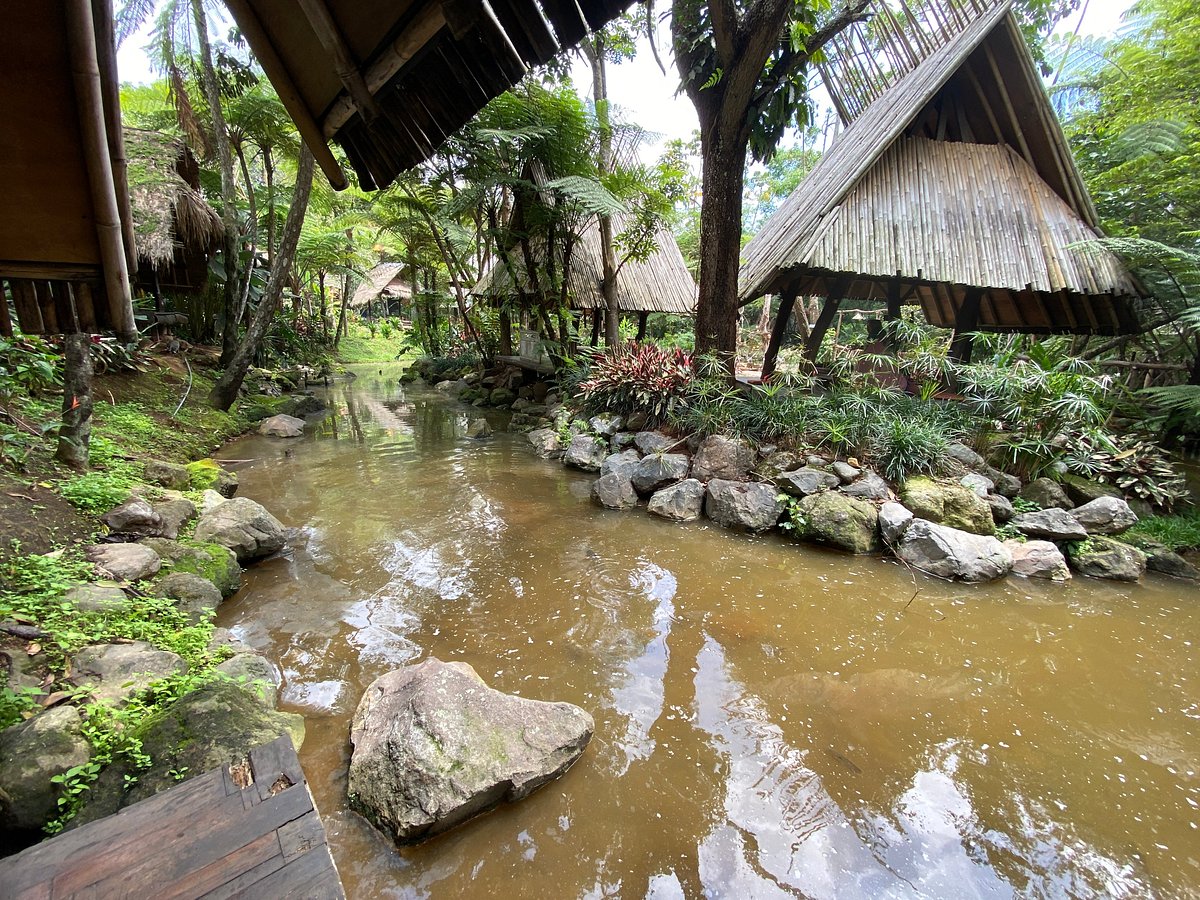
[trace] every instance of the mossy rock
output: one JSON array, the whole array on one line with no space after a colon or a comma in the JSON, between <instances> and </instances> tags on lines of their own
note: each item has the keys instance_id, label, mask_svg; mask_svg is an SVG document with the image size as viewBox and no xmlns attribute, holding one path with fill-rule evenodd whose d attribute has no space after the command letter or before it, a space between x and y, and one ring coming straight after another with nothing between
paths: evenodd
<instances>
[{"instance_id":1,"label":"mossy rock","mask_svg":"<svg viewBox=\"0 0 1200 900\"><path fill-rule=\"evenodd\" d=\"M190 540L174 541L163 538L149 538L140 542L156 551L173 573L189 573L201 576L214 584L224 597L229 597L239 589L242 570L235 554L230 550L218 544Z\"/></svg>"},{"instance_id":2,"label":"mossy rock","mask_svg":"<svg viewBox=\"0 0 1200 900\"><path fill-rule=\"evenodd\" d=\"M1070 500L1078 506L1084 505L1102 497L1109 497L1124 499L1123 492L1114 486L1091 480L1071 473L1061 475L1060 481Z\"/></svg>"},{"instance_id":3,"label":"mossy rock","mask_svg":"<svg viewBox=\"0 0 1200 900\"><path fill-rule=\"evenodd\" d=\"M990 504L971 489L960 484L942 482L923 476L915 476L907 479L902 487L900 499L904 506L913 512L914 516L960 530L983 535L992 535L996 529Z\"/></svg>"},{"instance_id":4,"label":"mossy rock","mask_svg":"<svg viewBox=\"0 0 1200 900\"><path fill-rule=\"evenodd\" d=\"M282 396L274 396L261 394L248 397L243 401L242 410L243 415L251 422L257 422L275 415L287 412L284 408L289 398Z\"/></svg>"},{"instance_id":5,"label":"mossy rock","mask_svg":"<svg viewBox=\"0 0 1200 900\"><path fill-rule=\"evenodd\" d=\"M798 520L796 532L801 539L824 544L856 554L874 552L880 548L877 510L873 504L833 491L823 491L803 498L797 503Z\"/></svg>"},{"instance_id":6,"label":"mossy rock","mask_svg":"<svg viewBox=\"0 0 1200 900\"><path fill-rule=\"evenodd\" d=\"M206 458L187 464L187 468L190 478L190 488L195 491L214 490L222 496L230 499L236 494L238 487L238 478L236 474L223 469L220 465L210 458Z\"/></svg>"},{"instance_id":7,"label":"mossy rock","mask_svg":"<svg viewBox=\"0 0 1200 900\"><path fill-rule=\"evenodd\" d=\"M1147 556L1142 550L1115 539L1092 535L1085 541L1068 542L1066 546L1067 556L1072 569L1086 576L1126 582L1138 582L1147 570Z\"/></svg>"}]
</instances>

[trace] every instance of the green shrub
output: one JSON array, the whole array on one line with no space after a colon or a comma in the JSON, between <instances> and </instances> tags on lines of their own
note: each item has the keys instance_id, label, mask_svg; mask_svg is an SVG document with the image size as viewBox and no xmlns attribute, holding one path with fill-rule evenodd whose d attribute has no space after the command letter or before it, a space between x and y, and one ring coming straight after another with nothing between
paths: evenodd
<instances>
[{"instance_id":1,"label":"green shrub","mask_svg":"<svg viewBox=\"0 0 1200 900\"><path fill-rule=\"evenodd\" d=\"M656 421L662 421L684 402L694 376L691 356L681 349L666 349L654 344L631 344L613 356L596 354L592 360L588 378L579 385L580 395L585 405L592 409L626 415L640 411Z\"/></svg>"},{"instance_id":2,"label":"green shrub","mask_svg":"<svg viewBox=\"0 0 1200 900\"><path fill-rule=\"evenodd\" d=\"M73 505L85 513L100 514L106 512L127 499L134 484L133 480L125 475L106 472L92 472L71 477L59 483L59 492Z\"/></svg>"}]
</instances>

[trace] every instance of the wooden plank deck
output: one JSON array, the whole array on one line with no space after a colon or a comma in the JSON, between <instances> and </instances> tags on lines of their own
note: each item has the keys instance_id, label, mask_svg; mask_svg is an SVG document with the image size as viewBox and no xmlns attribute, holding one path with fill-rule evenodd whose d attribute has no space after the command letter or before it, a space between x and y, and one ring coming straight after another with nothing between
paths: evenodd
<instances>
[{"instance_id":1,"label":"wooden plank deck","mask_svg":"<svg viewBox=\"0 0 1200 900\"><path fill-rule=\"evenodd\" d=\"M242 763L207 772L112 815L60 835L0 861L0 894L7 900L47 900L119 898L311 898L315 900L344 900L344 894L322 825L290 740L286 735L254 751Z\"/></svg>"}]
</instances>

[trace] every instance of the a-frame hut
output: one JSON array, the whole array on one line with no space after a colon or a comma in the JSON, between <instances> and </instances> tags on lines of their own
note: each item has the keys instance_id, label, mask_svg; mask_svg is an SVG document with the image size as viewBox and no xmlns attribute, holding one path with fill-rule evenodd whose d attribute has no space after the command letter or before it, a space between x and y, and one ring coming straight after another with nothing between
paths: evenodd
<instances>
[{"instance_id":1,"label":"a-frame hut","mask_svg":"<svg viewBox=\"0 0 1200 900\"><path fill-rule=\"evenodd\" d=\"M385 262L377 265L368 272L365 280L358 285L348 304L350 308L364 311L364 315L374 316L381 315L399 315L403 302L411 301L413 293L408 271L403 263L393 262Z\"/></svg>"},{"instance_id":2,"label":"a-frame hut","mask_svg":"<svg viewBox=\"0 0 1200 900\"><path fill-rule=\"evenodd\" d=\"M1139 285L1115 255L1088 243L1100 235L1097 216L1008 2L992 0L932 0L915 8L902 0L874 0L871 19L837 38L821 73L845 128L807 177L744 249L738 295L742 305L767 294L781 294L781 306L764 362L763 376L769 378L796 296L825 298L805 350L812 359L842 300L886 300L889 316L899 316L901 303L918 303L931 324L956 329L955 354L970 358L969 332L991 330L1035 333L1118 334L1136 331Z\"/></svg>"}]
</instances>

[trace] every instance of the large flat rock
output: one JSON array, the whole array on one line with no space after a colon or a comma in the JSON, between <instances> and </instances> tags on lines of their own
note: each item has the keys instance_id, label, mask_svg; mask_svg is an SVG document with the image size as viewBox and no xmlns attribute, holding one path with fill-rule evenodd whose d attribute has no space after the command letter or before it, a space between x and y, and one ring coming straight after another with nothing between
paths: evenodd
<instances>
[{"instance_id":1,"label":"large flat rock","mask_svg":"<svg viewBox=\"0 0 1200 900\"><path fill-rule=\"evenodd\" d=\"M367 688L353 717L351 731L352 754L347 787L351 806L399 843L414 843L447 830L502 802L519 800L567 770L583 752L594 731L593 717L575 705L524 699L489 688L468 664L431 659L382 675Z\"/></svg>"}]
</instances>

